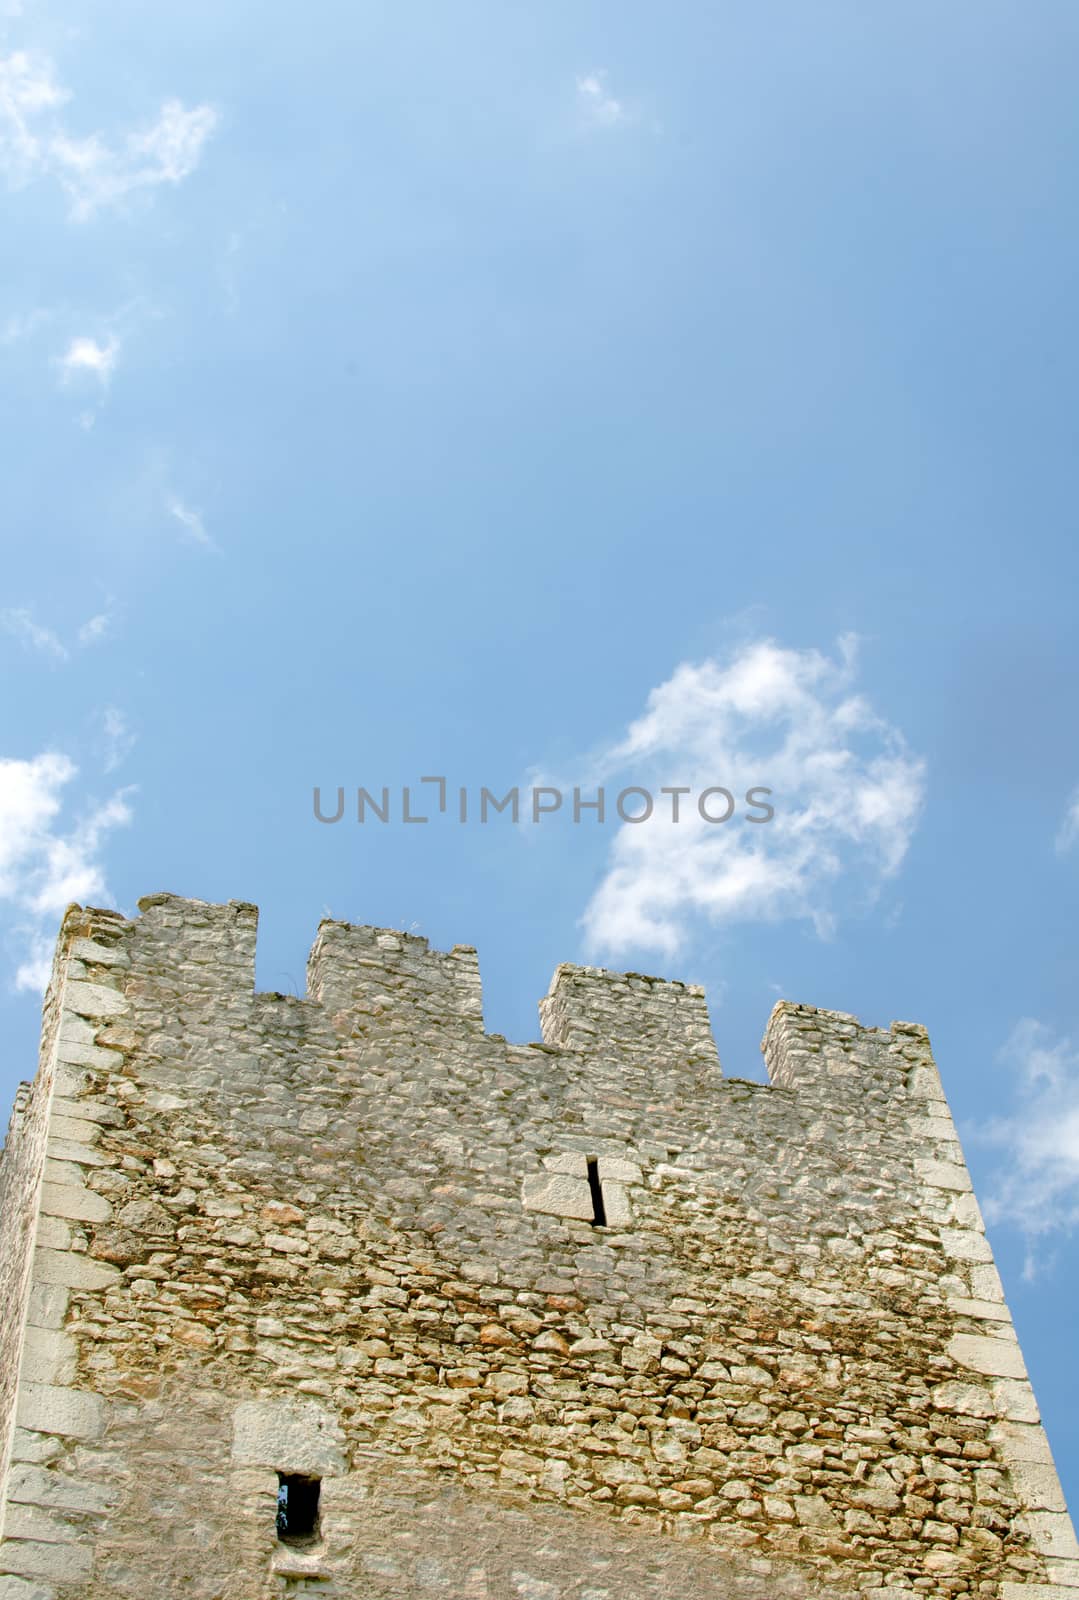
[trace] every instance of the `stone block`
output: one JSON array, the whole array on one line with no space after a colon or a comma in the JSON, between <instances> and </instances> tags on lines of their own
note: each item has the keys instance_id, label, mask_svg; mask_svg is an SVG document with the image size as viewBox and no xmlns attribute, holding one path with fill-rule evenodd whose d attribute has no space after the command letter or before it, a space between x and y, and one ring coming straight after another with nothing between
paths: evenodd
<instances>
[{"instance_id":1,"label":"stone block","mask_svg":"<svg viewBox=\"0 0 1079 1600\"><path fill-rule=\"evenodd\" d=\"M1003 1378L1026 1379L1027 1373L1019 1346L1015 1338L995 1337L957 1333L949 1342L948 1354L958 1365L982 1375Z\"/></svg>"},{"instance_id":2,"label":"stone block","mask_svg":"<svg viewBox=\"0 0 1079 1600\"><path fill-rule=\"evenodd\" d=\"M28 1578L42 1578L55 1583L66 1584L85 1582L91 1577L92 1563L90 1550L81 1545L5 1538L0 1545L0 1573Z\"/></svg>"},{"instance_id":3,"label":"stone block","mask_svg":"<svg viewBox=\"0 0 1079 1600\"><path fill-rule=\"evenodd\" d=\"M593 1221L594 1212L590 1186L586 1180L553 1173L532 1175L525 1178L522 1189L522 1204L527 1209L576 1220Z\"/></svg>"},{"instance_id":4,"label":"stone block","mask_svg":"<svg viewBox=\"0 0 1079 1600\"><path fill-rule=\"evenodd\" d=\"M39 1247L35 1252L34 1277L37 1283L58 1285L70 1288L95 1290L105 1288L119 1281L121 1274L115 1266L80 1254Z\"/></svg>"},{"instance_id":5,"label":"stone block","mask_svg":"<svg viewBox=\"0 0 1079 1600\"><path fill-rule=\"evenodd\" d=\"M20 1381L65 1386L74 1380L77 1369L77 1353L74 1341L69 1335L55 1329L27 1326L25 1330L20 1371Z\"/></svg>"},{"instance_id":6,"label":"stone block","mask_svg":"<svg viewBox=\"0 0 1079 1600\"><path fill-rule=\"evenodd\" d=\"M1079 1562L1079 1548L1070 1518L1065 1512L1029 1510L1023 1513L1020 1521L1029 1533L1035 1548L1043 1554Z\"/></svg>"},{"instance_id":7,"label":"stone block","mask_svg":"<svg viewBox=\"0 0 1079 1600\"><path fill-rule=\"evenodd\" d=\"M65 984L63 995L64 1010L86 1018L105 1019L126 1013L128 1006L126 998L116 990L98 983L76 980Z\"/></svg>"},{"instance_id":8,"label":"stone block","mask_svg":"<svg viewBox=\"0 0 1079 1600\"><path fill-rule=\"evenodd\" d=\"M105 1400L89 1391L38 1382L23 1382L19 1385L17 1419L21 1427L44 1433L82 1439L97 1438L104 1430L107 1411Z\"/></svg>"},{"instance_id":9,"label":"stone block","mask_svg":"<svg viewBox=\"0 0 1079 1600\"><path fill-rule=\"evenodd\" d=\"M95 1514L106 1512L118 1491L107 1491L97 1484L85 1483L47 1468L29 1463L16 1463L11 1469L9 1485L9 1500L13 1503L32 1505L74 1512Z\"/></svg>"},{"instance_id":10,"label":"stone block","mask_svg":"<svg viewBox=\"0 0 1079 1600\"><path fill-rule=\"evenodd\" d=\"M635 1163L619 1158L599 1156L597 1166L598 1176L604 1187L609 1182L631 1185L643 1183L643 1174L641 1168Z\"/></svg>"},{"instance_id":11,"label":"stone block","mask_svg":"<svg viewBox=\"0 0 1079 1600\"><path fill-rule=\"evenodd\" d=\"M237 1465L271 1467L280 1472L305 1473L321 1477L342 1475L348 1467L342 1450L343 1436L334 1415L314 1401L253 1400L241 1402L234 1411L232 1458Z\"/></svg>"},{"instance_id":12,"label":"stone block","mask_svg":"<svg viewBox=\"0 0 1079 1600\"><path fill-rule=\"evenodd\" d=\"M939 1159L919 1159L914 1160L915 1173L922 1182L929 1187L958 1192L968 1192L973 1188L970 1177L965 1165Z\"/></svg>"},{"instance_id":13,"label":"stone block","mask_svg":"<svg viewBox=\"0 0 1079 1600\"><path fill-rule=\"evenodd\" d=\"M112 1213L112 1206L104 1197L82 1186L45 1183L42 1187L40 1210L44 1215L78 1221L99 1222L107 1221Z\"/></svg>"},{"instance_id":14,"label":"stone block","mask_svg":"<svg viewBox=\"0 0 1079 1600\"><path fill-rule=\"evenodd\" d=\"M1023 1507L1029 1510L1062 1513L1066 1512L1066 1506L1058 1475L1054 1465L1040 1462L1018 1461L1009 1464L1009 1474L1016 1493Z\"/></svg>"}]
</instances>

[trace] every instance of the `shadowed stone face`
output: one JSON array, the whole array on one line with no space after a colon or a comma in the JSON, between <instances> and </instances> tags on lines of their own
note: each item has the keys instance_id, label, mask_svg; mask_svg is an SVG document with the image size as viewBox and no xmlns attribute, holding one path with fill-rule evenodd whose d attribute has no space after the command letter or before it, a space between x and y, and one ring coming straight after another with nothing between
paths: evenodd
<instances>
[{"instance_id":1,"label":"shadowed stone face","mask_svg":"<svg viewBox=\"0 0 1079 1600\"><path fill-rule=\"evenodd\" d=\"M384 930L323 923L311 955L307 999L253 993L255 909L150 896L134 921L73 907L64 923L35 1084L21 1094L1 1165L0 1436L4 1448L0 1600L209 1600L302 1594L504 1600L779 1600L850 1594L881 1600L1056 1600L1079 1594L1079 1554L925 1031L912 1023L867 1030L849 1016L781 1003L764 1042L771 1086L722 1077L701 990L635 975L561 966L541 1007L543 1044L518 1046L484 1033L476 953ZM293 1491L297 1538L278 1512Z\"/></svg>"}]
</instances>

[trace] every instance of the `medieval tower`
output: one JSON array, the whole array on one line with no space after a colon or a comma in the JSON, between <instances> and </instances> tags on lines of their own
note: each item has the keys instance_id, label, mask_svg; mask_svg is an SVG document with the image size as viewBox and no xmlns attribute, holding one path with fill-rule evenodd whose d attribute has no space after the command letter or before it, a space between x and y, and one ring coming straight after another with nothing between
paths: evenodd
<instances>
[{"instance_id":1,"label":"medieval tower","mask_svg":"<svg viewBox=\"0 0 1079 1600\"><path fill-rule=\"evenodd\" d=\"M841 1013L779 1003L763 1039L770 1084L722 1078L702 991L676 983L563 965L541 1005L543 1044L515 1045L484 1031L476 954L394 932L325 921L311 953L306 999L254 992L255 908L153 896L135 920L72 906L61 929L35 1082L20 1089L0 1169L0 1600L391 1600L914 1600L1077 1600L1079 1553L925 1029L909 1022L874 1030Z\"/></svg>"}]
</instances>

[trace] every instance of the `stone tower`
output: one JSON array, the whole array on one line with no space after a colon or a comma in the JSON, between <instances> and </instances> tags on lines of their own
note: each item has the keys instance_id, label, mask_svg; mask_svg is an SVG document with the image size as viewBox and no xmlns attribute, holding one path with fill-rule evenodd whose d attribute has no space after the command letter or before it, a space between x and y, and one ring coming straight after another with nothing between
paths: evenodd
<instances>
[{"instance_id":1,"label":"stone tower","mask_svg":"<svg viewBox=\"0 0 1079 1600\"><path fill-rule=\"evenodd\" d=\"M515 1045L484 1031L476 953L385 930L323 922L310 957L307 998L254 993L255 908L157 896L141 901L138 919L72 906L61 929L36 1080L20 1090L2 1162L2 1334L0 1338L0 1600L244 1600L312 1594L334 1600L792 1600L849 1595L879 1600L1061 1600L1079 1597L1079 1553L924 1028L867 1029L847 1015L779 1003L763 1040L770 1085L722 1078L701 990L629 974L562 965L542 1006L543 1044Z\"/></svg>"}]
</instances>

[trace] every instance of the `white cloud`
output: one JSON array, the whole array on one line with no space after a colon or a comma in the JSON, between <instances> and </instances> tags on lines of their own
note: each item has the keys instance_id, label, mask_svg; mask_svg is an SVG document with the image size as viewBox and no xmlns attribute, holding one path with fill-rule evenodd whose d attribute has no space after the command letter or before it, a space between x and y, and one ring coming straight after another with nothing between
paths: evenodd
<instances>
[{"instance_id":1,"label":"white cloud","mask_svg":"<svg viewBox=\"0 0 1079 1600\"><path fill-rule=\"evenodd\" d=\"M66 352L59 362L64 383L68 382L82 374L96 378L103 388L107 386L114 369L119 350L119 340L111 335L105 343L99 343L91 337L77 337L72 339Z\"/></svg>"},{"instance_id":2,"label":"white cloud","mask_svg":"<svg viewBox=\"0 0 1079 1600\"><path fill-rule=\"evenodd\" d=\"M1014 1112L974 1129L974 1139L1000 1149L1004 1158L986 1196L985 1212L988 1222L1014 1225L1027 1236L1028 1248L1025 1276L1032 1277L1037 1269L1037 1251L1051 1233L1066 1235L1079 1224L1079 1047L1038 1020L1027 1018L1019 1022L998 1057L1011 1074L1017 1095Z\"/></svg>"},{"instance_id":3,"label":"white cloud","mask_svg":"<svg viewBox=\"0 0 1079 1600\"><path fill-rule=\"evenodd\" d=\"M610 128L626 121L628 114L624 103L611 94L606 83L607 74L604 69L596 69L579 77L576 82L578 111L589 125Z\"/></svg>"},{"instance_id":4,"label":"white cloud","mask_svg":"<svg viewBox=\"0 0 1079 1600\"><path fill-rule=\"evenodd\" d=\"M610 849L606 873L582 917L590 949L616 955L633 949L675 954L697 919L720 926L747 920L806 919L825 938L846 910L865 911L903 862L924 799L925 764L852 687L856 663L855 641L840 640L840 659L834 662L816 650L787 649L767 640L746 646L728 660L683 664L649 696L646 710L621 739L592 762L586 786L603 783L608 793L631 783L648 789L658 803L651 821L620 826ZM693 797L712 785L726 787L739 804L730 822L709 824L700 817ZM756 824L746 821L745 791L757 785L773 790L774 819ZM678 824L671 821L672 801L658 793L663 785L689 785ZM717 797L711 803L717 815L727 804Z\"/></svg>"},{"instance_id":5,"label":"white cloud","mask_svg":"<svg viewBox=\"0 0 1079 1600\"><path fill-rule=\"evenodd\" d=\"M69 651L54 631L37 623L29 610L22 608L9 608L0 613L0 624L5 632L18 639L26 646L58 661L66 661L69 657Z\"/></svg>"},{"instance_id":6,"label":"white cloud","mask_svg":"<svg viewBox=\"0 0 1079 1600\"><path fill-rule=\"evenodd\" d=\"M189 108L176 98L165 101L154 124L125 133L115 145L96 132L86 137L75 137L64 124L59 112L72 96L56 82L54 65L45 57L17 51L0 61L0 167L15 187L48 175L57 179L70 197L73 219L86 220L103 206L118 205L135 192L181 182L197 168L205 145L219 121L216 111L206 103Z\"/></svg>"},{"instance_id":7,"label":"white cloud","mask_svg":"<svg viewBox=\"0 0 1079 1600\"><path fill-rule=\"evenodd\" d=\"M207 531L201 514L186 505L177 497L173 495L168 502L167 508L170 515L179 522L191 539L209 549L216 550L217 546Z\"/></svg>"},{"instance_id":8,"label":"white cloud","mask_svg":"<svg viewBox=\"0 0 1079 1600\"><path fill-rule=\"evenodd\" d=\"M1077 789L1070 798L1065 816L1056 837L1056 850L1062 854L1069 852L1079 841L1079 789Z\"/></svg>"},{"instance_id":9,"label":"white cloud","mask_svg":"<svg viewBox=\"0 0 1079 1600\"><path fill-rule=\"evenodd\" d=\"M64 792L78 774L71 758L59 752L47 752L31 759L0 759L0 901L6 901L15 914L14 932L26 952L15 973L16 988L43 989L47 980L52 937L59 916L71 901L106 903L110 898L100 857L109 831L130 821L129 790L118 791L64 828L60 822Z\"/></svg>"},{"instance_id":10,"label":"white cloud","mask_svg":"<svg viewBox=\"0 0 1079 1600\"><path fill-rule=\"evenodd\" d=\"M124 714L115 707L106 707L102 715L102 725L105 743L104 769L106 773L114 771L126 758L136 741L135 735L131 732Z\"/></svg>"},{"instance_id":11,"label":"white cloud","mask_svg":"<svg viewBox=\"0 0 1079 1600\"><path fill-rule=\"evenodd\" d=\"M77 634L78 644L85 646L98 642L110 633L113 622L113 618L111 612L104 612L93 616L80 626Z\"/></svg>"},{"instance_id":12,"label":"white cloud","mask_svg":"<svg viewBox=\"0 0 1079 1600\"><path fill-rule=\"evenodd\" d=\"M70 661L72 652L54 630L38 623L29 608L8 608L0 612L0 628L29 648L39 652L58 662ZM113 619L111 610L92 616L77 629L76 638L78 646L83 648L100 642L111 630Z\"/></svg>"}]
</instances>

